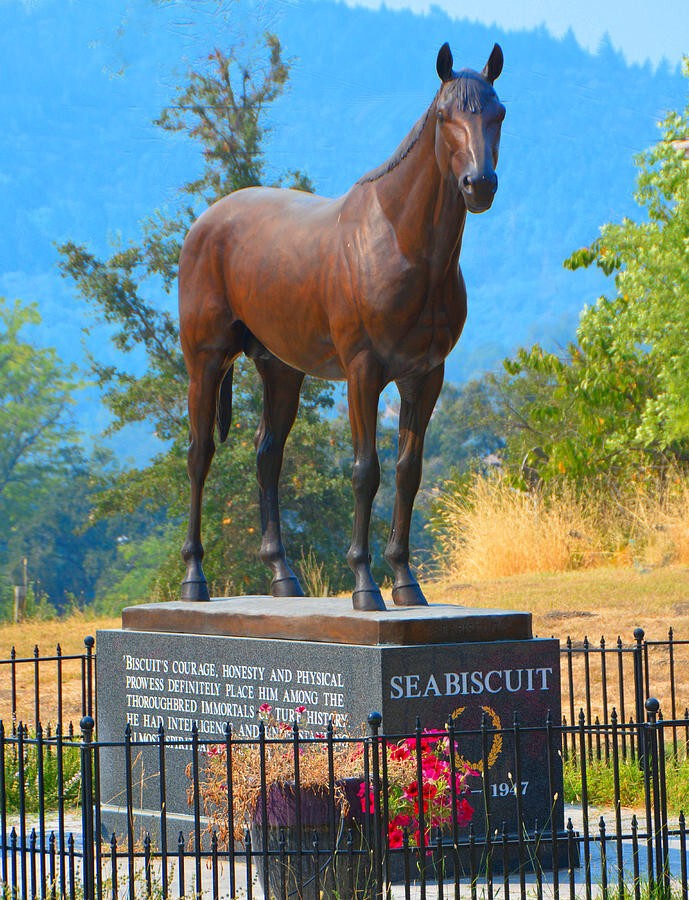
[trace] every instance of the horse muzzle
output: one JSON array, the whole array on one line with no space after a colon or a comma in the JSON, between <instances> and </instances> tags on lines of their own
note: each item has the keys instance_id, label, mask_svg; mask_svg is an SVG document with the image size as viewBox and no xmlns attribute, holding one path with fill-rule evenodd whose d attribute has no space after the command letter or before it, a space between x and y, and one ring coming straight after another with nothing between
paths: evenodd
<instances>
[{"instance_id":1,"label":"horse muzzle","mask_svg":"<svg viewBox=\"0 0 689 900\"><path fill-rule=\"evenodd\" d=\"M487 210L491 206L498 187L498 181L497 174L493 171L488 173L478 174L467 173L460 180L460 188L468 210L473 213L479 213Z\"/></svg>"}]
</instances>

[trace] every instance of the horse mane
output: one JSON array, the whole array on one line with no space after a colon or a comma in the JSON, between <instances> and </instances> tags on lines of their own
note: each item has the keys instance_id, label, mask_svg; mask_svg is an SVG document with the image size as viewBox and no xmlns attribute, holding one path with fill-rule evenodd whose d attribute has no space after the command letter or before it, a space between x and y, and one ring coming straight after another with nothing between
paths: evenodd
<instances>
[{"instance_id":1,"label":"horse mane","mask_svg":"<svg viewBox=\"0 0 689 900\"><path fill-rule=\"evenodd\" d=\"M494 90L484 77L469 68L460 71L452 81L447 83L447 90L450 95L454 95L454 100L460 112L481 113L488 99L494 96ZM358 179L356 184L370 183L379 179L394 169L406 158L418 141L437 102L442 86L432 103L391 156L381 164Z\"/></svg>"},{"instance_id":2,"label":"horse mane","mask_svg":"<svg viewBox=\"0 0 689 900\"><path fill-rule=\"evenodd\" d=\"M383 176L398 166L401 161L409 154L418 141L425 127L431 111L436 101L435 99L424 115L419 119L405 138L392 155L381 164L357 180L356 184L363 184L375 181Z\"/></svg>"}]
</instances>

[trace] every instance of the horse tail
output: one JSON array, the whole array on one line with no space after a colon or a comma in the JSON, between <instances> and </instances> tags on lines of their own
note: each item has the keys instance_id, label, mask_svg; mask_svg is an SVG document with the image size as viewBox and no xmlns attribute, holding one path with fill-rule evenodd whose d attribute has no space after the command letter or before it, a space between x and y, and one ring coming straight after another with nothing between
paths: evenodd
<instances>
[{"instance_id":1,"label":"horse tail","mask_svg":"<svg viewBox=\"0 0 689 900\"><path fill-rule=\"evenodd\" d=\"M232 414L232 396L233 366L230 366L225 373L220 384L218 391L216 410L216 421L220 443L224 443L227 438L231 424Z\"/></svg>"}]
</instances>

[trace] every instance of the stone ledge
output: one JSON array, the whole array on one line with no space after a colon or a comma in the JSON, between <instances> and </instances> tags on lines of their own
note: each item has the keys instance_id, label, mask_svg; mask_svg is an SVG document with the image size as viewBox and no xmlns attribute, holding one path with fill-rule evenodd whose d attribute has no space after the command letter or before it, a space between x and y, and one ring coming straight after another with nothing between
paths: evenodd
<instances>
[{"instance_id":1,"label":"stone ledge","mask_svg":"<svg viewBox=\"0 0 689 900\"><path fill-rule=\"evenodd\" d=\"M219 598L206 602L173 601L129 607L122 611L122 626L126 630L292 640L375 646L461 643L506 640L521 640L533 638L531 613L496 609L469 608L446 604L432 604L427 607L390 607L385 611L364 612L353 610L350 598L276 598L265 596Z\"/></svg>"}]
</instances>

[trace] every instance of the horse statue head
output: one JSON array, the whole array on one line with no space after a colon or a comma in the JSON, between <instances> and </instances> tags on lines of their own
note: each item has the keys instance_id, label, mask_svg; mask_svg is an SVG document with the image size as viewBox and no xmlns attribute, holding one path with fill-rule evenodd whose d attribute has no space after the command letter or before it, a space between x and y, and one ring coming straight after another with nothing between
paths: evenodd
<instances>
[{"instance_id":1,"label":"horse statue head","mask_svg":"<svg viewBox=\"0 0 689 900\"><path fill-rule=\"evenodd\" d=\"M496 43L481 74L467 68L455 73L453 69L453 58L449 45L445 42L438 54L436 68L442 84L437 96L435 106L436 124L435 143L438 165L442 175L455 177L468 211L475 213L483 212L491 206L498 184L495 168L497 164L502 123L505 116L505 107L500 103L493 85L503 69L503 52Z\"/></svg>"}]
</instances>

